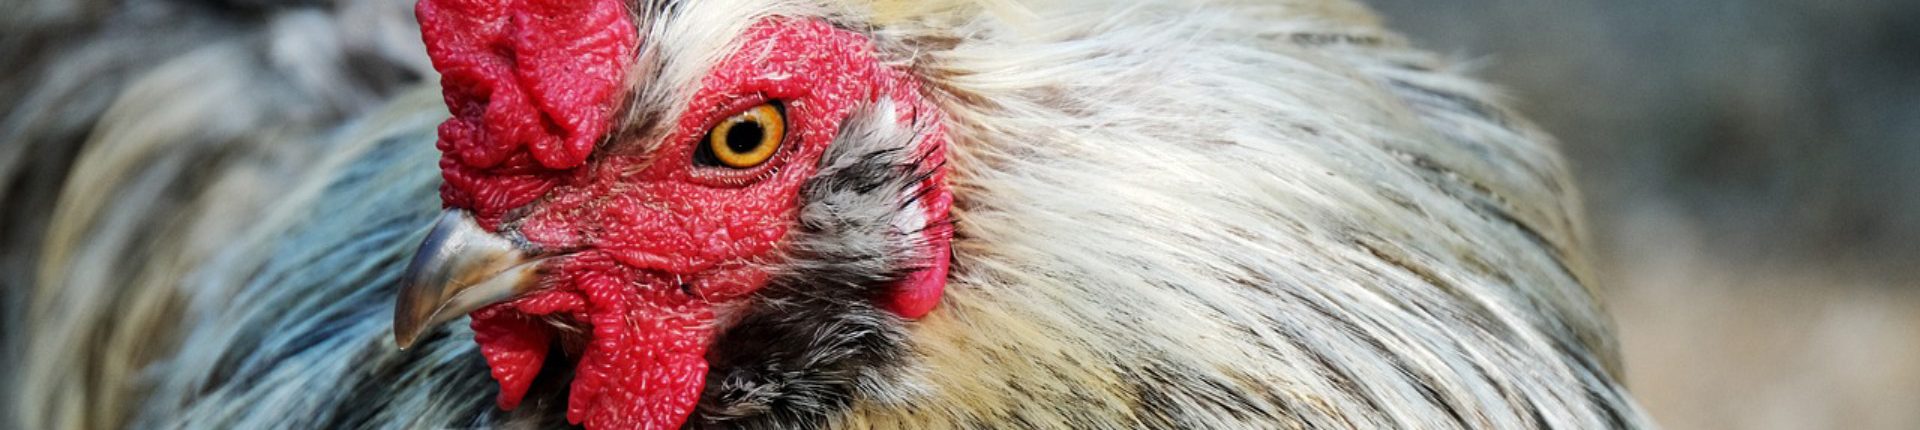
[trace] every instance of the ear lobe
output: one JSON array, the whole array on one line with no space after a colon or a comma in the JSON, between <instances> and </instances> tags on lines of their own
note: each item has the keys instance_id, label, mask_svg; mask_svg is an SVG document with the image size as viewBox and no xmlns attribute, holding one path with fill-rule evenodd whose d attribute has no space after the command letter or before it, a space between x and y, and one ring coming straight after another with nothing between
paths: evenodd
<instances>
[{"instance_id":1,"label":"ear lobe","mask_svg":"<svg viewBox=\"0 0 1920 430\"><path fill-rule=\"evenodd\" d=\"M954 231L950 213L954 198L946 180L947 135L932 109L886 97L855 107L841 120L837 133L819 160L820 167L801 192L802 206L797 229L786 241L793 257L789 262L804 278L798 282L813 285L858 285L863 300L909 320L923 317L937 306L948 280Z\"/></svg>"},{"instance_id":2,"label":"ear lobe","mask_svg":"<svg viewBox=\"0 0 1920 430\"><path fill-rule=\"evenodd\" d=\"M923 267L907 275L895 289L886 306L889 310L907 319L918 319L932 311L937 305L944 291L950 268L952 248L951 244L953 227L949 213L952 201L952 196L944 181L944 167L942 171L931 176L922 185L927 191L917 203L918 207L911 207L906 210L919 210L926 215L924 225L917 234L921 236L924 248L921 252L925 259Z\"/></svg>"},{"instance_id":3,"label":"ear lobe","mask_svg":"<svg viewBox=\"0 0 1920 430\"><path fill-rule=\"evenodd\" d=\"M937 307L947 282L951 263L953 228L951 217L953 194L946 181L946 151L949 143L945 130L934 117L933 112L912 104L906 120L931 125L915 150L920 156L916 165L925 170L917 174L923 175L911 195L905 197L907 203L901 212L903 220L896 220L896 226L903 232L917 237L920 248L917 254L923 259L914 266L919 268L905 276L886 305L888 309L907 319L919 319Z\"/></svg>"}]
</instances>

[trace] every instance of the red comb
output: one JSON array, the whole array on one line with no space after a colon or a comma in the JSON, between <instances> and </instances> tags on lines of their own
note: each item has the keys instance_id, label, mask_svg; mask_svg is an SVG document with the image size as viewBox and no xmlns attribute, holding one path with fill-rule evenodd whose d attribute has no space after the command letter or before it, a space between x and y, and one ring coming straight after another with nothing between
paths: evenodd
<instances>
[{"instance_id":1,"label":"red comb","mask_svg":"<svg viewBox=\"0 0 1920 430\"><path fill-rule=\"evenodd\" d=\"M638 41L628 10L621 0L420 0L416 12L433 66L440 72L445 100L453 116L440 126L440 150L468 166L485 168L499 164L524 146L536 161L545 168L562 169L579 166L607 131L616 98Z\"/></svg>"}]
</instances>

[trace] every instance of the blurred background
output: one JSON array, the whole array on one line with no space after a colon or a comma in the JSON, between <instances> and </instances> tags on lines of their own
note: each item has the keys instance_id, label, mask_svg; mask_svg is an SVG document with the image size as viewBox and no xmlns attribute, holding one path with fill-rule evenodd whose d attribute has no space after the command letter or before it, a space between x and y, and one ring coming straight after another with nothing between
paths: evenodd
<instances>
[{"instance_id":1,"label":"blurred background","mask_svg":"<svg viewBox=\"0 0 1920 430\"><path fill-rule=\"evenodd\" d=\"M1645 407L1670 429L1920 429L1920 0L1367 0L1420 46L1478 64L1481 76L1508 88L1519 109L1561 138L1587 196L1594 247L1605 278L1600 291L1617 321L1629 369L1627 379Z\"/></svg>"}]
</instances>

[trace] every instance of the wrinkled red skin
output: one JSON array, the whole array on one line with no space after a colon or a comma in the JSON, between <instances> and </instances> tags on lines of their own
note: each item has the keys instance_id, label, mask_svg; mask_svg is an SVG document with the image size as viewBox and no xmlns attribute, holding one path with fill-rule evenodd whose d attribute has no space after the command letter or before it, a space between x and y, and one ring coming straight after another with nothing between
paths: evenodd
<instances>
[{"instance_id":1,"label":"wrinkled red skin","mask_svg":"<svg viewBox=\"0 0 1920 430\"><path fill-rule=\"evenodd\" d=\"M898 101L900 120L938 125L941 113L921 99L911 78L879 64L866 37L814 20L771 18L741 34L742 47L712 70L658 150L645 154L606 154L586 163L592 144L604 138L634 47L634 31L619 0L423 0L417 10L453 116L441 127L445 204L473 211L486 229L501 229L518 219L518 232L539 249L572 251L553 260L541 291L479 310L472 315L477 341L500 387L499 407L511 409L522 400L545 359L556 330L539 316L561 316L591 326L569 393L568 421L592 429L679 428L696 405L708 367L703 356L715 337L715 308L735 302L763 286L769 276L757 263L769 260L797 215L797 191L815 172L819 159L854 105L884 97ZM745 170L692 165L694 147L715 122L749 107L775 99L785 104L788 138L771 162ZM922 207L932 221L929 269L914 274L885 305L909 318L922 316L936 305L947 275L950 195L941 172L922 185L931 190ZM947 137L937 125L920 144L930 163L942 163ZM539 13L553 22L521 19Z\"/></svg>"},{"instance_id":2,"label":"wrinkled red skin","mask_svg":"<svg viewBox=\"0 0 1920 430\"><path fill-rule=\"evenodd\" d=\"M579 167L609 128L612 110L620 95L622 78L629 67L639 38L621 0L422 0L416 7L429 57L441 75L442 91L454 117L440 125L439 149L447 155L440 163L448 186L442 188L443 200L452 205L471 208L486 226L498 221L505 210L529 203L555 183L543 170Z\"/></svg>"}]
</instances>

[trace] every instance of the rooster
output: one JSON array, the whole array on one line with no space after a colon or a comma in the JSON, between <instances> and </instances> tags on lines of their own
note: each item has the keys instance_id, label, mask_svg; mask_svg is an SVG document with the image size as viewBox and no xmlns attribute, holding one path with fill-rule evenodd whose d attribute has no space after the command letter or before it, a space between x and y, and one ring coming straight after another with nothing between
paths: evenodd
<instances>
[{"instance_id":1,"label":"rooster","mask_svg":"<svg viewBox=\"0 0 1920 430\"><path fill-rule=\"evenodd\" d=\"M1094 2L774 0L525 0L100 2L17 2L1 51L24 66L5 75L5 224L9 316L10 421L19 428L429 428L582 426L591 429L744 428L1641 428L1651 425L1620 384L1615 342L1590 292L1576 194L1550 140L1448 61L1414 49L1349 0Z\"/></svg>"}]
</instances>

